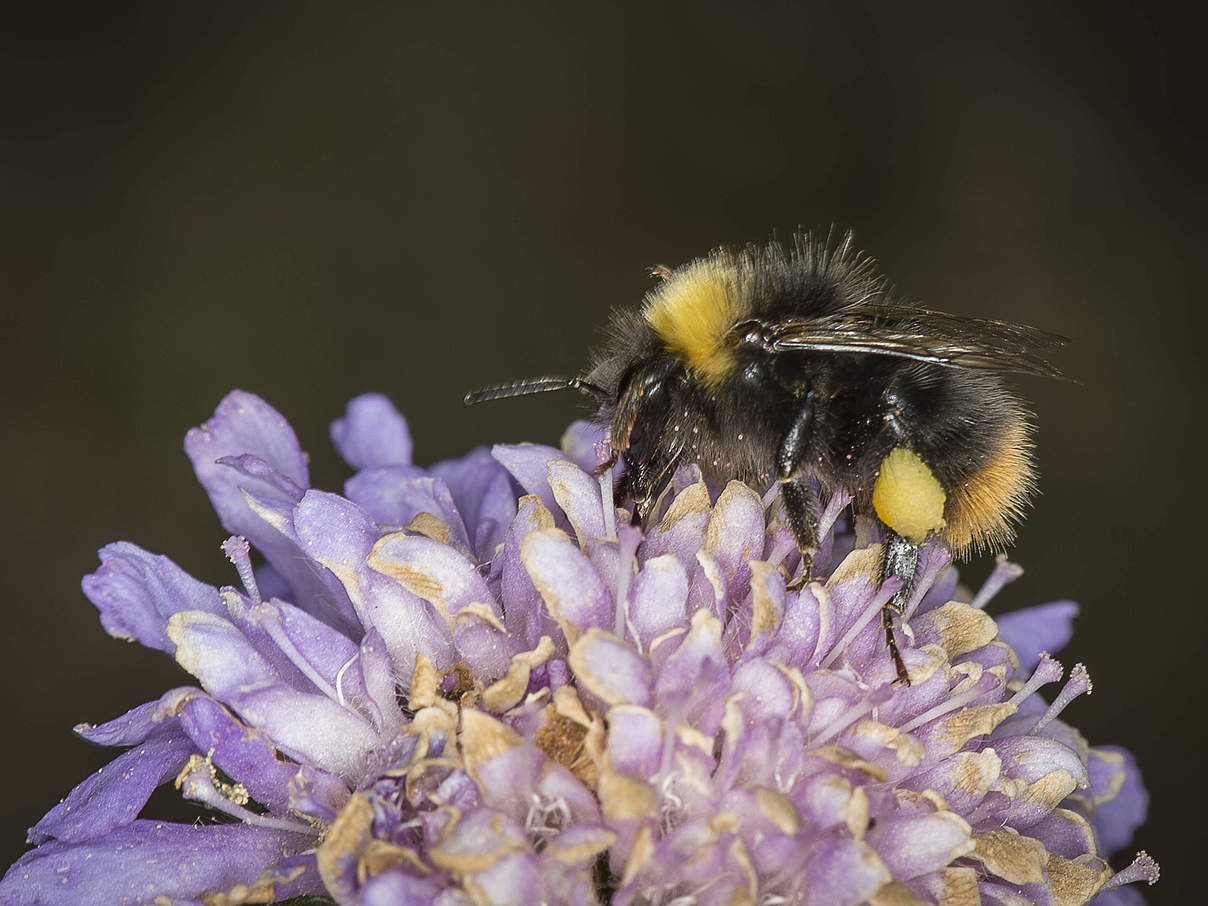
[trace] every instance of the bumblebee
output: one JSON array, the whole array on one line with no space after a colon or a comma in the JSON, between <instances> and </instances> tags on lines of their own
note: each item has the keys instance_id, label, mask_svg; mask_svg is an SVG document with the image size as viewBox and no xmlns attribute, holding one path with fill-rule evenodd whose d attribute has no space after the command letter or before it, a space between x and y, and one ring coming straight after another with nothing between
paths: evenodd
<instances>
[{"instance_id":1,"label":"bumblebee","mask_svg":"<svg viewBox=\"0 0 1208 906\"><path fill-rule=\"evenodd\" d=\"M599 470L624 463L616 487L618 507L631 499L634 523L645 525L678 465L694 462L714 480L736 479L761 488L776 480L802 561L793 588L809 582L816 545L818 500L842 488L853 496L852 513L873 519L883 533L880 580L902 579L881 617L888 647L900 680L910 682L894 638L893 621L912 595L922 544L938 538L957 556L1003 549L1036 488L1029 413L998 375L1005 372L1060 377L1043 355L1066 339L1020 324L958 316L897 303L869 257L855 251L851 233L834 243L798 233L791 242L718 250L673 270L661 265L650 270L659 282L648 292L640 309L615 310L603 345L583 377L538 377L468 393L466 403L572 388L594 397L611 443L611 457Z\"/></svg>"}]
</instances>

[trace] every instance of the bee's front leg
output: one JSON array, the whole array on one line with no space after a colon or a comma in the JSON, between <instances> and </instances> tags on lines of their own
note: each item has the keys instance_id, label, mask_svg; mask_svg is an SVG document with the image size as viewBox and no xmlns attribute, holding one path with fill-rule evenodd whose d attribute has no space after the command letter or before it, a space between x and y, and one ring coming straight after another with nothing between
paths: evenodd
<instances>
[{"instance_id":1,"label":"bee's front leg","mask_svg":"<svg viewBox=\"0 0 1208 906\"><path fill-rule=\"evenodd\" d=\"M621 508L624 504L631 491L631 484L632 480L630 471L626 469L619 474L614 484L613 493L613 502L614 508Z\"/></svg>"},{"instance_id":2,"label":"bee's front leg","mask_svg":"<svg viewBox=\"0 0 1208 906\"><path fill-rule=\"evenodd\" d=\"M645 530L664 492L670 483L678 464L682 448L677 448L670 450L659 450L651 462L629 464L626 475L630 476L628 486L634 498L634 510L631 523Z\"/></svg>"}]
</instances>

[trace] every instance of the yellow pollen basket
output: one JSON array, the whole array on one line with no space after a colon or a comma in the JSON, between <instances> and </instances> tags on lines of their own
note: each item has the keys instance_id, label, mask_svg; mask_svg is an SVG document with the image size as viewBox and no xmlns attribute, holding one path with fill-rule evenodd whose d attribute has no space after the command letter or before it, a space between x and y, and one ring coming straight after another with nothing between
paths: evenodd
<instances>
[{"instance_id":1,"label":"yellow pollen basket","mask_svg":"<svg viewBox=\"0 0 1208 906\"><path fill-rule=\"evenodd\" d=\"M898 446L883 459L873 490L873 504L878 516L883 523L913 544L921 544L929 532L938 531L945 526L944 513L946 494L931 470L916 453Z\"/></svg>"}]
</instances>

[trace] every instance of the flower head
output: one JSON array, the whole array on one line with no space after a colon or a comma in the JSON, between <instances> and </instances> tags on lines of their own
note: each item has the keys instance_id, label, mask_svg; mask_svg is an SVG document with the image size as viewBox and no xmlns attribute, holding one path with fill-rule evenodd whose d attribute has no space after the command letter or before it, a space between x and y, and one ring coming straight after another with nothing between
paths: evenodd
<instances>
[{"instance_id":1,"label":"flower head","mask_svg":"<svg viewBox=\"0 0 1208 906\"><path fill-rule=\"evenodd\" d=\"M569 430L562 449L503 445L425 469L413 465L407 424L382 396L358 397L331 433L355 473L341 495L310 489L305 457L283 417L256 396L233 392L185 446L230 538L224 545L240 583L219 589L195 581L167 559L122 542L101 550L102 566L82 583L109 633L166 651L198 679L103 725L76 728L89 741L128 748L108 767L79 785L29 832L34 847L0 881L4 903L271 902L309 893L345 904L777 904L1109 902L1126 882L1158 876L1147 855L1115 874L1104 859L1128 843L1148 804L1133 759L1124 749L1091 747L1060 715L1091 683L1081 664L1066 673L1050 654L1067 641L1075 606L1065 601L992 619L981 607L1018 570L1002 561L979 594L964 596L943 547L927 547L900 643L912 684L898 684L877 617L896 585L876 583L877 548L845 530L845 497L836 494L822 515L816 582L795 593L784 582L798 555L776 499L737 483L715 489L686 467L645 534L612 506L611 474L593 475L599 432L583 422ZM184 796L212 809L214 823L180 826L137 817L154 788L173 780Z\"/></svg>"}]
</instances>

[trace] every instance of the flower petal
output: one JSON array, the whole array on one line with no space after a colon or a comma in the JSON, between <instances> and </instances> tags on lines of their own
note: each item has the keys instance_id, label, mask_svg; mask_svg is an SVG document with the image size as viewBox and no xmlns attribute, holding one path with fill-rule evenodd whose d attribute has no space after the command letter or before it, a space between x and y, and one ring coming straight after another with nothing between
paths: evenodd
<instances>
[{"instance_id":1,"label":"flower petal","mask_svg":"<svg viewBox=\"0 0 1208 906\"><path fill-rule=\"evenodd\" d=\"M305 459L293 431L277 411L253 395L236 391L224 399L209 422L189 432L184 445L199 478L228 532L242 536L261 551L279 575L291 585L293 602L313 613L328 618L349 629L355 626L355 614L337 582L307 561L294 536L292 508L302 497L309 482Z\"/></svg>"},{"instance_id":2,"label":"flower petal","mask_svg":"<svg viewBox=\"0 0 1208 906\"><path fill-rule=\"evenodd\" d=\"M428 538L395 533L381 538L367 561L373 569L392 578L408 591L430 603L453 628L453 637L462 658L475 674L485 680L494 680L506 672L511 656L521 650L519 640L509 636L503 623L500 607L473 563L455 549Z\"/></svg>"},{"instance_id":3,"label":"flower petal","mask_svg":"<svg viewBox=\"0 0 1208 906\"><path fill-rule=\"evenodd\" d=\"M566 459L563 453L552 447L536 444L500 444L493 447L491 452L495 459L500 462L527 493L538 496L550 512L561 513L547 479L548 465L552 462Z\"/></svg>"},{"instance_id":4,"label":"flower petal","mask_svg":"<svg viewBox=\"0 0 1208 906\"><path fill-rule=\"evenodd\" d=\"M573 643L581 633L593 627L613 627L613 601L596 569L563 532L557 529L543 529L529 533L523 541L521 549L524 565L550 612L562 627L568 641Z\"/></svg>"},{"instance_id":5,"label":"flower petal","mask_svg":"<svg viewBox=\"0 0 1208 906\"><path fill-rule=\"evenodd\" d=\"M179 687L164 694L160 699L137 706L119 717L100 725L80 724L72 729L89 742L106 746L131 746L143 741L160 729L167 714L164 703L173 701L180 694L196 691L193 687Z\"/></svg>"},{"instance_id":6,"label":"flower petal","mask_svg":"<svg viewBox=\"0 0 1208 906\"><path fill-rule=\"evenodd\" d=\"M435 477L444 481L452 493L457 509L465 526L474 528L470 538L475 553L480 560L491 559L517 511L517 501L512 481L507 471L486 448L478 448L463 457L434 464L429 471Z\"/></svg>"},{"instance_id":7,"label":"flower petal","mask_svg":"<svg viewBox=\"0 0 1208 906\"><path fill-rule=\"evenodd\" d=\"M134 544L121 542L108 545L99 551L102 567L82 580L83 591L101 613L102 625L110 634L120 638L133 639L148 647L171 653L175 649L166 633L167 618L181 610L200 610L218 614L225 611L217 589L194 579L166 557L151 554Z\"/></svg>"},{"instance_id":8,"label":"flower petal","mask_svg":"<svg viewBox=\"0 0 1208 906\"><path fill-rule=\"evenodd\" d=\"M889 871L873 849L861 841L840 836L830 836L819 840L810 850L806 860L804 876L809 878L805 902L811 906L854 906L868 899L893 878Z\"/></svg>"},{"instance_id":9,"label":"flower petal","mask_svg":"<svg viewBox=\"0 0 1208 906\"><path fill-rule=\"evenodd\" d=\"M582 689L592 694L609 706L627 704L648 707L651 703L651 670L649 662L628 644L609 633L594 627L587 630L572 646L568 662L575 674Z\"/></svg>"},{"instance_id":10,"label":"flower petal","mask_svg":"<svg viewBox=\"0 0 1208 906\"><path fill-rule=\"evenodd\" d=\"M441 670L451 666L455 657L451 627L430 603L406 590L394 580L370 568L367 561L382 533L365 511L337 495L309 491L298 506L295 517L299 539L308 554L333 573L342 584L363 626L375 629L382 637L394 668L396 681L408 686L415 663L416 653L422 650Z\"/></svg>"},{"instance_id":11,"label":"flower petal","mask_svg":"<svg viewBox=\"0 0 1208 906\"><path fill-rule=\"evenodd\" d=\"M547 482L558 504L566 514L576 535L581 549L587 551L605 535L605 520L599 483L577 466L564 460L552 460L547 467Z\"/></svg>"},{"instance_id":12,"label":"flower petal","mask_svg":"<svg viewBox=\"0 0 1208 906\"><path fill-rule=\"evenodd\" d=\"M71 843L90 840L112 832L134 820L154 790L162 783L176 776L198 747L175 724L128 750L79 784L29 831L28 841L39 844L52 838Z\"/></svg>"},{"instance_id":13,"label":"flower petal","mask_svg":"<svg viewBox=\"0 0 1208 906\"><path fill-rule=\"evenodd\" d=\"M293 495L308 487L309 479L305 456L292 429L279 413L256 395L235 390L222 401L209 421L187 433L185 447L201 482L208 492L228 531L250 537L236 525L251 522L235 476L239 470L218 464L219 459L249 456L263 465L258 481L251 489L267 491L279 495ZM252 479L245 468L245 478Z\"/></svg>"},{"instance_id":14,"label":"flower petal","mask_svg":"<svg viewBox=\"0 0 1208 906\"><path fill-rule=\"evenodd\" d=\"M688 576L678 558L668 553L647 560L633 581L629 598L629 620L637 631L642 644L647 647L653 638L665 631L683 624L688 591Z\"/></svg>"},{"instance_id":15,"label":"flower petal","mask_svg":"<svg viewBox=\"0 0 1208 906\"><path fill-rule=\"evenodd\" d=\"M1078 605L1071 601L1058 601L1006 613L995 617L999 638L1013 649L1019 658L1021 672L1029 672L1035 668L1040 658L1040 652L1057 653L1068 643L1073 633L1072 622L1078 611Z\"/></svg>"},{"instance_id":16,"label":"flower petal","mask_svg":"<svg viewBox=\"0 0 1208 906\"><path fill-rule=\"evenodd\" d=\"M604 426L596 421L576 420L569 425L561 437L560 446L568 459L585 472L591 472L604 461L605 457L600 455L600 447L607 442L607 432Z\"/></svg>"},{"instance_id":17,"label":"flower petal","mask_svg":"<svg viewBox=\"0 0 1208 906\"><path fill-rule=\"evenodd\" d=\"M312 837L240 825L184 825L141 820L79 845L51 841L26 854L11 867L0 884L0 901L11 906L77 906L82 903L103 903L115 906L136 906L163 898L169 901L199 902L206 894L227 890L240 883L250 885L288 853L311 845ZM296 872L303 875L305 866L299 865ZM296 892L320 892L313 888Z\"/></svg>"},{"instance_id":18,"label":"flower petal","mask_svg":"<svg viewBox=\"0 0 1208 906\"><path fill-rule=\"evenodd\" d=\"M364 763L365 755L377 738L370 725L361 717L322 694L297 691L281 680L275 670L259 655L232 622L194 610L173 616L167 631L177 646L177 661L197 677L210 694L232 706L245 722L268 733L282 751L343 777L353 776Z\"/></svg>"},{"instance_id":19,"label":"flower petal","mask_svg":"<svg viewBox=\"0 0 1208 906\"><path fill-rule=\"evenodd\" d=\"M244 786L252 799L281 814L288 814L292 808L291 785L302 778L311 787L322 787L325 798L343 801L348 795L347 788L335 777L310 767L283 760L266 734L239 721L231 712L209 696L198 691L183 700L179 707L179 716L182 727L193 741L197 751L208 754L215 765Z\"/></svg>"},{"instance_id":20,"label":"flower petal","mask_svg":"<svg viewBox=\"0 0 1208 906\"><path fill-rule=\"evenodd\" d=\"M609 710L608 717L610 728L607 738L607 750L612 768L619 773L640 777L648 777L655 774L660 764L665 739L663 721L652 710L631 705L621 705Z\"/></svg>"},{"instance_id":21,"label":"flower petal","mask_svg":"<svg viewBox=\"0 0 1208 906\"><path fill-rule=\"evenodd\" d=\"M749 560L762 558L764 550L765 520L761 497L748 486L736 481L731 481L718 499L707 528L704 546L715 558L720 566L727 585L734 597L741 598L747 593L750 575Z\"/></svg>"},{"instance_id":22,"label":"flower petal","mask_svg":"<svg viewBox=\"0 0 1208 906\"><path fill-rule=\"evenodd\" d=\"M346 491L350 499L365 507L375 520L386 525L407 528L419 525L418 518L424 513L439 520L437 531L427 533L445 543L451 544L466 555L473 555L463 519L458 512L451 492L443 480L411 468L393 467L360 472L346 483Z\"/></svg>"},{"instance_id":23,"label":"flower petal","mask_svg":"<svg viewBox=\"0 0 1208 906\"><path fill-rule=\"evenodd\" d=\"M895 878L907 880L939 870L954 860L973 852L974 845L969 824L951 811L939 811L928 815L882 818L868 833L865 839L878 853Z\"/></svg>"},{"instance_id":24,"label":"flower petal","mask_svg":"<svg viewBox=\"0 0 1208 906\"><path fill-rule=\"evenodd\" d=\"M1090 800L1093 809L1091 821L1101 841L1104 855L1110 855L1130 845L1135 831L1146 819L1148 813L1149 795L1144 786L1135 757L1127 750L1113 745L1091 748L1087 762L1090 786L1080 794Z\"/></svg>"},{"instance_id":25,"label":"flower petal","mask_svg":"<svg viewBox=\"0 0 1208 906\"><path fill-rule=\"evenodd\" d=\"M356 470L398 465L410 465L412 461L412 440L407 423L388 398L381 394L369 393L352 399L347 406L345 416L332 422L330 428L331 438L344 460Z\"/></svg>"}]
</instances>

